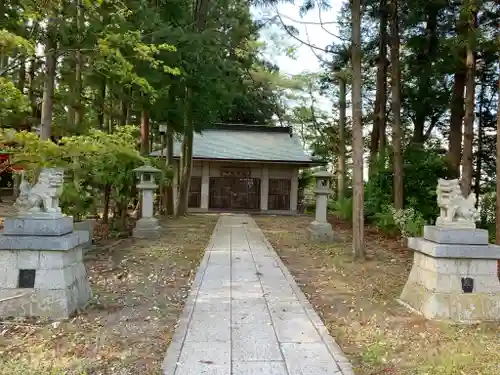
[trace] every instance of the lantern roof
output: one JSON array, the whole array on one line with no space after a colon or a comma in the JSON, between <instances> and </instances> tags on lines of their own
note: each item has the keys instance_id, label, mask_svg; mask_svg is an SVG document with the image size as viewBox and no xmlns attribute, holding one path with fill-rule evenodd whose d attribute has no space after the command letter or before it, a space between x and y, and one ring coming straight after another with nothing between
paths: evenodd
<instances>
[{"instance_id":1,"label":"lantern roof","mask_svg":"<svg viewBox=\"0 0 500 375\"><path fill-rule=\"evenodd\" d=\"M143 165L143 166L136 168L132 171L139 173L158 173L162 171L149 165Z\"/></svg>"},{"instance_id":2,"label":"lantern roof","mask_svg":"<svg viewBox=\"0 0 500 375\"><path fill-rule=\"evenodd\" d=\"M331 173L325 170L320 170L315 173L314 172L314 177L319 178L330 178L332 177Z\"/></svg>"}]
</instances>

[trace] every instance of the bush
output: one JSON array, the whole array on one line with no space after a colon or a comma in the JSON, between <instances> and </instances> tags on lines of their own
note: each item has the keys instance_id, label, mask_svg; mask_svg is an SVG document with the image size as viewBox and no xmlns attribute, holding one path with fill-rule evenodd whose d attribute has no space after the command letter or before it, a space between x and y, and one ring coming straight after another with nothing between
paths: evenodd
<instances>
[{"instance_id":1,"label":"bush","mask_svg":"<svg viewBox=\"0 0 500 375\"><path fill-rule=\"evenodd\" d=\"M390 235L395 235L400 231L395 221L394 216L394 211L393 207L389 205L385 205L381 212L374 214L373 221L376 227L381 231Z\"/></svg>"},{"instance_id":2,"label":"bush","mask_svg":"<svg viewBox=\"0 0 500 375\"><path fill-rule=\"evenodd\" d=\"M401 210L396 210L392 205L386 205L381 212L374 215L374 224L382 231L391 235L394 235L400 233L403 238L410 237L421 236L423 232L423 228L425 224L425 221L422 215L412 207Z\"/></svg>"},{"instance_id":3,"label":"bush","mask_svg":"<svg viewBox=\"0 0 500 375\"><path fill-rule=\"evenodd\" d=\"M426 222L421 213L412 207L409 207L402 210L396 210L392 207L394 221L401 233L402 237L414 237L423 235L423 228Z\"/></svg>"}]
</instances>

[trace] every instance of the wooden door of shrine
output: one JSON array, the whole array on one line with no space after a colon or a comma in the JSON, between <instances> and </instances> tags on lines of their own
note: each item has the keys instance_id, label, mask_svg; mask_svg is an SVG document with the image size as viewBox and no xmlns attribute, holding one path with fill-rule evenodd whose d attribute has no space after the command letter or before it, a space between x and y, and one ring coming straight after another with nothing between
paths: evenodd
<instances>
[{"instance_id":1,"label":"wooden door of shrine","mask_svg":"<svg viewBox=\"0 0 500 375\"><path fill-rule=\"evenodd\" d=\"M215 209L240 210L258 210L260 207L260 179L256 178L246 177L222 176L224 177L214 177L210 178L210 189L209 209Z\"/></svg>"}]
</instances>

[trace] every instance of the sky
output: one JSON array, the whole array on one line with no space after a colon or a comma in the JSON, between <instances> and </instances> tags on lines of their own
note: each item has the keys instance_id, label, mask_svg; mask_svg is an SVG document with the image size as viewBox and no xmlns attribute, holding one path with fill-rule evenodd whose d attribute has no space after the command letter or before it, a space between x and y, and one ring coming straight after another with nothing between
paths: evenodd
<instances>
[{"instance_id":1,"label":"sky","mask_svg":"<svg viewBox=\"0 0 500 375\"><path fill-rule=\"evenodd\" d=\"M295 27L299 32L297 38L321 49L313 51L323 59L325 53L320 50L336 41L334 35L338 33L336 22L343 0L330 0L331 8L326 10L313 9L301 18L298 5L282 4L276 7L253 9L254 17L261 19L268 19L276 16L277 11L285 24ZM282 75L295 75L308 72L312 73L320 71L321 62L315 55L309 46L303 44L291 36L281 27L274 25L263 29L260 39L268 45L264 57L278 66ZM317 94L316 99L317 105L322 109L329 112L332 104L328 99ZM294 58L290 57L282 50L288 47L294 47ZM301 0L295 1L300 4ZM322 20L323 26L319 25ZM274 42L275 38L279 41Z\"/></svg>"},{"instance_id":2,"label":"sky","mask_svg":"<svg viewBox=\"0 0 500 375\"><path fill-rule=\"evenodd\" d=\"M331 9L325 11L321 11L321 17L317 9L311 10L301 18L298 5L283 4L276 7L285 24L293 26L299 30L298 38L307 42L309 40L311 44L323 49L334 41L335 37L331 34L337 34L337 26L334 24L326 24L327 22L336 22L343 0L330 0ZM296 54L295 59L290 58L283 54L279 56L267 55L269 59L278 65L282 73L294 75L305 72L316 72L320 70L320 62L308 46L302 44L290 36L284 31L278 31L279 34L283 36L283 41L288 45L296 47ZM264 10L256 10L255 13L261 16L270 17L276 15L275 8L269 8ZM279 30L277 27L273 27L267 32L262 32L261 39L269 43L269 38L270 32ZM320 17L324 25L325 31L320 24ZM309 22L318 24L304 24L299 22ZM316 50L317 54L321 56L323 52Z\"/></svg>"}]
</instances>

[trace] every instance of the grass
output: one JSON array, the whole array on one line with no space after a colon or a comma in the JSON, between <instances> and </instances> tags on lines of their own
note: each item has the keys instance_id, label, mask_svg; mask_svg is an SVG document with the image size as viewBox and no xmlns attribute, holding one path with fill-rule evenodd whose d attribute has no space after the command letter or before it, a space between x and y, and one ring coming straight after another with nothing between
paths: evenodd
<instances>
[{"instance_id":1,"label":"grass","mask_svg":"<svg viewBox=\"0 0 500 375\"><path fill-rule=\"evenodd\" d=\"M160 240L121 240L116 246L98 249L87 254L85 261L94 297L86 309L70 319L58 322L51 322L34 319L0 320L0 374L47 375L133 374L150 375L161 374L161 364L174 330L205 247L216 223L217 216L192 215L186 218L170 219L164 222L165 233Z\"/></svg>"},{"instance_id":2,"label":"grass","mask_svg":"<svg viewBox=\"0 0 500 375\"><path fill-rule=\"evenodd\" d=\"M362 375L392 374L397 375L500 375L500 324L482 324L463 326L430 321L410 312L396 302L407 279L412 263L412 253L402 246L400 240L382 236L370 227L365 231L368 260L362 263L353 262L351 258L351 230L343 222L333 221L334 231L339 234L341 242L333 244L313 244L307 238L307 225L313 220L309 217L266 217L260 216L255 219L324 321L330 332L353 363L355 374Z\"/></svg>"}]
</instances>

